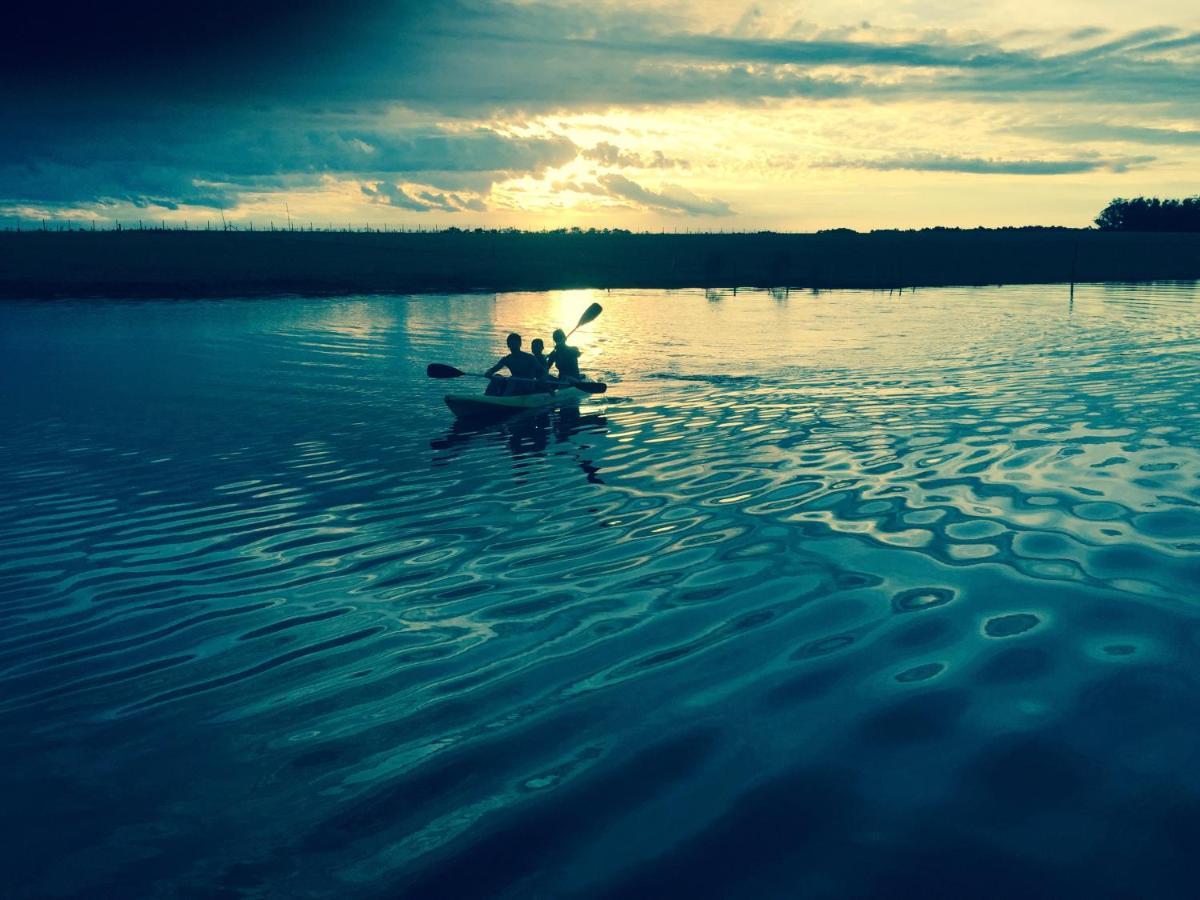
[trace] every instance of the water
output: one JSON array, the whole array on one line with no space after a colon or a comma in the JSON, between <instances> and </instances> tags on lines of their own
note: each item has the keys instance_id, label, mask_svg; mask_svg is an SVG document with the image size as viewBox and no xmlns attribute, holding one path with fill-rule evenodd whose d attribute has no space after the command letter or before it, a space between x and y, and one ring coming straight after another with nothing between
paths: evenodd
<instances>
[{"instance_id":1,"label":"water","mask_svg":"<svg viewBox=\"0 0 1200 900\"><path fill-rule=\"evenodd\" d=\"M0 306L3 425L0 455L0 704L7 896L1008 896L1189 896L1199 819L1200 443L1197 285L1047 287L774 295L636 292L188 302L46 302ZM492 427L454 426L441 394L480 385L424 379L426 361L486 367L513 326L532 336L572 322L593 299L606 310L579 338L586 371L612 382L606 398Z\"/></svg>"}]
</instances>

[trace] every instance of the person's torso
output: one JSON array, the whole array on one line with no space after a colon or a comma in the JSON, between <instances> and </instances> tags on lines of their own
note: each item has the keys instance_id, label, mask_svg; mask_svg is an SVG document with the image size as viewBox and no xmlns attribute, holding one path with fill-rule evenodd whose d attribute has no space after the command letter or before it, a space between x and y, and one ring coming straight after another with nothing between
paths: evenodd
<instances>
[{"instance_id":1,"label":"person's torso","mask_svg":"<svg viewBox=\"0 0 1200 900\"><path fill-rule=\"evenodd\" d=\"M576 348L564 345L555 349L552 355L560 376L570 377L579 376L579 369L578 360L581 352Z\"/></svg>"},{"instance_id":2,"label":"person's torso","mask_svg":"<svg viewBox=\"0 0 1200 900\"><path fill-rule=\"evenodd\" d=\"M505 365L514 376L524 378L538 378L544 371L534 355L524 351L516 351L506 356L503 361Z\"/></svg>"}]
</instances>

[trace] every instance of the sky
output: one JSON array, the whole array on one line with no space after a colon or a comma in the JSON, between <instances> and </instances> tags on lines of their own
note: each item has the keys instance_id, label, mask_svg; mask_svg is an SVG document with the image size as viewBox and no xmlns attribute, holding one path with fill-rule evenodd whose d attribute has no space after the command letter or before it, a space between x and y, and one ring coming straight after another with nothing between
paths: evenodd
<instances>
[{"instance_id":1,"label":"sky","mask_svg":"<svg viewBox=\"0 0 1200 900\"><path fill-rule=\"evenodd\" d=\"M990 0L868 0L641 2L546 0L404 2L397 0L88 3L69 0L11 13L0 53L0 224L37 221L211 223L434 227L596 228L795 231L1029 224L1086 226L1113 197L1200 195L1200 5L1191 0Z\"/></svg>"}]
</instances>

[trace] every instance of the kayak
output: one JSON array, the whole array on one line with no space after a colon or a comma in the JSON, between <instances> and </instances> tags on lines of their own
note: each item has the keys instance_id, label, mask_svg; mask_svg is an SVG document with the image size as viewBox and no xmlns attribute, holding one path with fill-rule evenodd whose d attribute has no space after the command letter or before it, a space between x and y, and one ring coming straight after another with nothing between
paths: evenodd
<instances>
[{"instance_id":1,"label":"kayak","mask_svg":"<svg viewBox=\"0 0 1200 900\"><path fill-rule=\"evenodd\" d=\"M458 418L513 415L525 410L547 408L568 403L573 403L589 396L589 393L570 387L565 387L555 391L511 396L493 396L477 394L451 394L445 396L445 403Z\"/></svg>"}]
</instances>

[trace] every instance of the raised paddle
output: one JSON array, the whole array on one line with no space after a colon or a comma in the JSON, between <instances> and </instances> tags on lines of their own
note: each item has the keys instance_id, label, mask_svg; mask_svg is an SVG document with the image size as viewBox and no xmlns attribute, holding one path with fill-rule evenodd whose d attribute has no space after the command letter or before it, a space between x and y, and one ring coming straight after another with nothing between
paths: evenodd
<instances>
[{"instance_id":1,"label":"raised paddle","mask_svg":"<svg viewBox=\"0 0 1200 900\"><path fill-rule=\"evenodd\" d=\"M427 367L427 377L439 379L450 379L466 376L470 377L491 378L483 373L470 373L449 365L438 363L430 363ZM607 384L602 382L586 381L560 382L555 387L572 387L589 394L601 394L607 392ZM544 384L555 384L551 381L540 381L536 379L514 377L513 380L527 382L534 382Z\"/></svg>"},{"instance_id":2,"label":"raised paddle","mask_svg":"<svg viewBox=\"0 0 1200 900\"><path fill-rule=\"evenodd\" d=\"M598 303L592 303L584 312L575 327L570 330L567 334L568 338L579 328L595 320L602 312L602 306Z\"/></svg>"}]
</instances>

